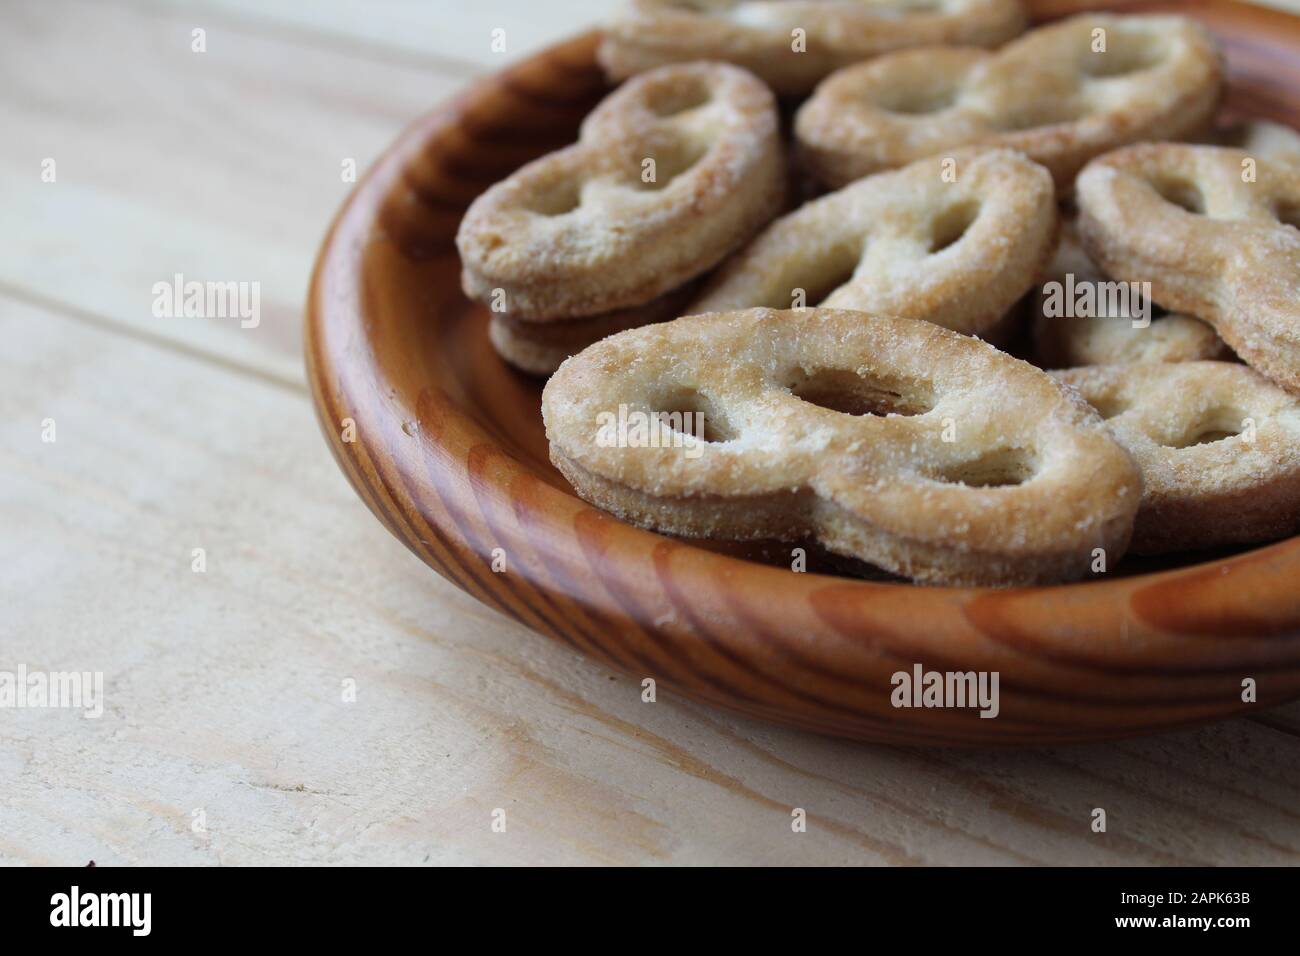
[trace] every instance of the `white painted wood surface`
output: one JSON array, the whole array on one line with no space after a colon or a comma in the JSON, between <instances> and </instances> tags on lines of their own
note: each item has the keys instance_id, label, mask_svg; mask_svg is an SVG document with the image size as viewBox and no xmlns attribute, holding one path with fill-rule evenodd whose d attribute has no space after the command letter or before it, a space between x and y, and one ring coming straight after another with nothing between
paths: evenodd
<instances>
[{"instance_id":1,"label":"white painted wood surface","mask_svg":"<svg viewBox=\"0 0 1300 956\"><path fill-rule=\"evenodd\" d=\"M575 0L478 4L120 0L48 0L5 4L0 52L0 670L103 670L106 712L98 721L68 710L0 709L0 861L8 863L863 863L1295 863L1300 857L1300 707L1156 739L1024 753L930 752L859 746L753 722L666 697L644 705L637 681L612 674L492 613L435 576L390 538L351 493L319 437L299 365L299 313L317 241L346 190L339 164L350 156L363 168L407 121L496 63L487 34L504 25L512 57L586 25L592 6ZM179 272L190 278L261 282L261 325L243 330L236 319L154 318L151 287ZM1108 833L1090 832L1092 808L1107 809ZM189 51L194 27L206 29L207 54ZM206 549L207 573L191 572L192 548ZM807 833L791 832L794 807L808 812ZM41 182L43 159L56 159L57 182ZM493 809L505 810L506 832L492 832ZM42 442L43 420L56 421L56 442Z\"/></svg>"}]
</instances>

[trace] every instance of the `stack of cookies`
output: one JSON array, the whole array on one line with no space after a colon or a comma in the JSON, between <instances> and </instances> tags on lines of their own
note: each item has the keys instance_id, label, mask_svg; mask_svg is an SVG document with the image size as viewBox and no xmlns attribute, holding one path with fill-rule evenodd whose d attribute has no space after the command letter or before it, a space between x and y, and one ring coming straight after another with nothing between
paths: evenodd
<instances>
[{"instance_id":1,"label":"stack of cookies","mask_svg":"<svg viewBox=\"0 0 1300 956\"><path fill-rule=\"evenodd\" d=\"M679 316L694 290L694 281L747 241L776 215L784 202L786 175L775 97L753 74L725 63L701 62L666 66L635 77L601 103L583 122L578 143L532 162L479 197L465 215L457 236L466 294L489 305L491 341L505 359L525 371L548 375L569 355L613 332Z\"/></svg>"},{"instance_id":2,"label":"stack of cookies","mask_svg":"<svg viewBox=\"0 0 1300 956\"><path fill-rule=\"evenodd\" d=\"M526 166L474 202L458 233L465 292L488 307L490 340L508 363L550 377L541 402L553 461L583 498L637 525L683 536L811 542L922 583L996 586L1053 583L1113 573L1126 551L1148 554L1252 544L1300 532L1300 136L1272 123L1216 128L1224 76L1217 40L1188 17L1085 14L1027 32L1018 0L953 0L922 6L738 2L695 9L662 0L638 0L608 29L599 60L620 86L585 121L578 143ZM800 206L785 187L789 159L818 187ZM782 142L775 93L794 111L790 142Z\"/></svg>"}]
</instances>

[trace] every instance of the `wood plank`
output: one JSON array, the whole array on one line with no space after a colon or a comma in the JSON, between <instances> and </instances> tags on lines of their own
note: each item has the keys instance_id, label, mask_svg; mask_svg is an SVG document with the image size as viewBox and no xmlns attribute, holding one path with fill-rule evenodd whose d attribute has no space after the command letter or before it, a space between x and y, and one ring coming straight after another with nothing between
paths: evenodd
<instances>
[{"instance_id":1,"label":"wood plank","mask_svg":"<svg viewBox=\"0 0 1300 956\"><path fill-rule=\"evenodd\" d=\"M0 290L75 307L104 321L123 323L138 334L175 341L292 381L302 381L299 316L319 239L351 185L342 180L342 160L354 158L361 172L410 119L452 94L464 81L463 75L424 65L385 62L283 39L209 27L206 54L190 52L190 16L179 10L72 0L53 0L7 8L0 43L0 202L7 223L23 224L0 232ZM242 329L237 318L155 318L152 287L178 273L192 280L260 282L261 324ZM56 182L41 181L43 159L55 159Z\"/></svg>"},{"instance_id":2,"label":"wood plank","mask_svg":"<svg viewBox=\"0 0 1300 956\"><path fill-rule=\"evenodd\" d=\"M272 29L325 45L346 44L349 49L388 59L397 56L487 72L592 26L614 5L591 4L590 0L496 0L468 3L440 0L413 3L408 0L370 0L364 4L346 0L313 0L312 4L291 0L153 0L133 1L185 9L195 22L203 18L230 25L242 23L261 32ZM504 52L493 47L493 30L504 30Z\"/></svg>"},{"instance_id":3,"label":"wood plank","mask_svg":"<svg viewBox=\"0 0 1300 956\"><path fill-rule=\"evenodd\" d=\"M0 669L104 670L107 712L97 721L67 711L5 710L0 755L0 862L61 863L718 862L777 863L1294 862L1300 852L1300 739L1249 720L1140 742L1037 753L929 753L864 747L761 724L671 699L642 703L639 684L514 626L432 575L362 510L324 449L305 395L13 300L0 300L0 336L23 345L0 353L0 506L3 510ZM1109 809L1109 833L1088 831L1093 806ZM790 831L793 807L807 809L808 833ZM207 573L190 571L193 547L207 548ZM41 421L55 418L57 442L40 442ZM491 832L491 811L506 809L507 833ZM356 703L341 700L343 679L356 680ZM202 808L208 830L192 832L192 812Z\"/></svg>"}]
</instances>

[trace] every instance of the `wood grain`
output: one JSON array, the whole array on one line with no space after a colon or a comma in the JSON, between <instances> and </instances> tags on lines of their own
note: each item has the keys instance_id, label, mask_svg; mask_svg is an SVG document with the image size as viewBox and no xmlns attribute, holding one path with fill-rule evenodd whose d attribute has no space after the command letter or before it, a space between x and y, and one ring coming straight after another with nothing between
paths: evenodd
<instances>
[{"instance_id":1,"label":"wood grain","mask_svg":"<svg viewBox=\"0 0 1300 956\"><path fill-rule=\"evenodd\" d=\"M730 716L661 691L655 704L642 703L640 683L512 624L427 571L361 510L315 434L306 398L268 383L242 380L205 361L0 299L0 335L25 345L0 353L0 376L24 388L0 391L0 489L8 527L0 542L4 658L38 667L103 667L108 706L98 722L66 712L6 711L0 719L0 862L133 864L138 863L949 863L1284 862L1300 859L1300 767L1294 706L1290 732L1241 721L1152 740L1031 752L983 753L867 747ZM60 423L55 445L39 442L39 419L48 414ZM1099 805L1111 815L1108 834L1091 833L1088 815ZM789 813L798 806L809 813L808 833L792 834ZM193 546L208 548L207 574L189 570ZM507 833L490 831L492 809L507 810ZM356 703L341 699L343 679L356 680ZM198 809L205 811L206 831L190 828Z\"/></svg>"},{"instance_id":2,"label":"wood grain","mask_svg":"<svg viewBox=\"0 0 1300 956\"><path fill-rule=\"evenodd\" d=\"M419 63L455 68L462 73L483 73L531 54L576 32L575 25L586 27L603 15L608 4L593 5L591 0L493 0L475 3L396 0L311 0L206 0L198 11L190 0L133 0L137 3L183 10L189 18L236 28L255 36L280 35L384 62ZM501 30L504 46L494 43L494 30Z\"/></svg>"},{"instance_id":3,"label":"wood grain","mask_svg":"<svg viewBox=\"0 0 1300 956\"><path fill-rule=\"evenodd\" d=\"M6 6L3 33L10 38L0 75L12 95L0 99L0 128L23 131L0 144L0 203L8 218L31 228L0 230L0 287L34 301L69 306L88 320L127 326L136 335L164 339L289 382L303 381L299 319L315 248L333 210L352 187L342 176L343 159L354 158L360 173L398 127L433 101L453 95L465 77L433 65L375 64L368 59L208 23L207 53L190 51L195 10L111 5L91 0L51 0ZM178 273L195 280L257 282L260 286L261 322L255 329L220 319L159 319L151 314L152 285ZM56 160L57 182L42 182L40 165L46 157Z\"/></svg>"},{"instance_id":4,"label":"wood grain","mask_svg":"<svg viewBox=\"0 0 1300 956\"><path fill-rule=\"evenodd\" d=\"M340 150L354 151L363 170L406 120L463 82L434 63L403 56L379 34L358 45L346 36L363 7L335 0L299 5L273 30L226 3L185 0L183 14L151 2L45 0L4 9L0 191L6 196L0 362L0 666L104 668L109 709L99 722L66 713L0 711L0 863L591 863L1294 864L1300 857L1300 704L1203 728L1129 742L1009 752L866 747L740 717L660 691L656 704L641 703L639 682L526 630L428 571L360 506L320 439L300 376L298 307L320 232L346 188L335 176ZM169 243L180 258L213 263L215 278L262 278L267 308L258 331L148 318L148 285L171 267ZM221 27L233 69L194 70L168 50L196 14ZM408 49L436 47L449 7L392 7ZM524 2L539 37L577 31L593 15ZM51 142L63 175L41 203L9 201L30 185ZM195 542L209 546L208 577L188 571ZM60 420L59 443L39 443L41 418ZM1109 833L1088 831L1094 806L1109 809ZM790 808L808 809L808 833L790 833ZM358 680L356 704L338 700L343 676ZM508 809L508 833L492 834L489 812ZM207 809L207 833L191 830L193 809ZM479 396L502 407L526 392ZM343 8L352 19L321 22Z\"/></svg>"},{"instance_id":5,"label":"wood grain","mask_svg":"<svg viewBox=\"0 0 1300 956\"><path fill-rule=\"evenodd\" d=\"M596 37L591 34L558 46L484 82L410 128L353 195L331 231L317 267L306 319L309 371L323 426L344 472L373 512L423 560L458 586L512 618L614 667L745 713L854 738L913 744L1017 745L1127 736L1276 705L1300 694L1300 540L1185 568L1074 586L1010 591L923 588L791 572L787 563L764 565L628 527L575 498L546 462L536 387L497 360L485 343L485 311L461 297L453 240L460 213L473 196L529 158L572 140L578 120L607 89L593 60ZM916 665L939 671L999 671L1002 714L990 721L973 710L894 708L891 677ZM1220 32L1238 36L1229 51L1262 44L1280 59L1300 48L1300 26L1285 17L1291 32L1260 34L1254 25L1273 18L1216 5L1211 18ZM1300 115L1300 84L1277 72L1270 75L1268 108L1292 102ZM1242 703L1244 678L1259 682L1259 702ZM357 422L357 442L339 440L344 419ZM508 571L493 573L493 554L505 554Z\"/></svg>"}]
</instances>

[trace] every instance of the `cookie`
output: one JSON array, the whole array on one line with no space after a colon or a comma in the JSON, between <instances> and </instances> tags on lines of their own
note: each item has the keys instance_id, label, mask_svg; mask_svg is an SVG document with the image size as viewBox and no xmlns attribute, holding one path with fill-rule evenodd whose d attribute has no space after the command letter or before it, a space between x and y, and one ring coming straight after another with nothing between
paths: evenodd
<instances>
[{"instance_id":1,"label":"cookie","mask_svg":"<svg viewBox=\"0 0 1300 956\"><path fill-rule=\"evenodd\" d=\"M1080 244L1073 220L1063 220L1057 251L1032 299L1034 361L1043 368L1063 368L1088 365L1124 364L1130 362L1224 360L1232 355L1212 327L1190 316L1164 312L1146 298L1143 285L1110 280L1090 260Z\"/></svg>"},{"instance_id":2,"label":"cookie","mask_svg":"<svg viewBox=\"0 0 1300 956\"><path fill-rule=\"evenodd\" d=\"M543 321L586 317L645 305L709 270L774 217L782 206L786 177L774 98L761 81L738 67L715 62L668 66L637 77L606 98L583 122L578 143L532 162L479 196L467 211L457 234L465 295L521 321Z\"/></svg>"},{"instance_id":3,"label":"cookie","mask_svg":"<svg viewBox=\"0 0 1300 956\"><path fill-rule=\"evenodd\" d=\"M933 154L977 144L1018 150L1050 169L1061 193L1066 193L1079 169L1092 157L1137 140L1181 139L1208 128L1219 101L1222 84L1221 55L1212 34L1193 20L1174 16L1119 16L1091 12L1029 32L996 52L966 47L938 47L903 51L849 67L827 78L797 114L795 128L801 160L820 181L832 187Z\"/></svg>"},{"instance_id":4,"label":"cookie","mask_svg":"<svg viewBox=\"0 0 1300 956\"><path fill-rule=\"evenodd\" d=\"M542 409L553 462L584 499L632 523L678 535L732 539L816 540L828 549L925 583L992 586L1065 581L1091 574L1100 554L1116 562L1127 545L1143 488L1137 467L1093 409L1051 377L979 340L921 321L819 308L800 311L759 309L694 316L615 334L565 362L544 388Z\"/></svg>"},{"instance_id":5,"label":"cookie","mask_svg":"<svg viewBox=\"0 0 1300 956\"><path fill-rule=\"evenodd\" d=\"M1057 218L1051 179L1046 170L1017 153L1005 150L968 150L947 158L930 157L899 170L872 176L809 203L771 224L711 278L702 294L690 306L688 312L729 311L753 307L821 306L924 319L966 333L983 335L996 331L1013 305L1032 285L1053 251Z\"/></svg>"},{"instance_id":6,"label":"cookie","mask_svg":"<svg viewBox=\"0 0 1300 956\"><path fill-rule=\"evenodd\" d=\"M995 46L1023 32L1026 20L1021 0L879 0L873 3L811 2L804 0L716 0L698 5L671 0L632 0L606 24L598 58L611 80L622 80L663 64L697 59L726 61L747 67L781 94L806 94L826 75L847 64L905 47L939 44Z\"/></svg>"},{"instance_id":7,"label":"cookie","mask_svg":"<svg viewBox=\"0 0 1300 956\"><path fill-rule=\"evenodd\" d=\"M1052 373L1057 379L1072 386L1105 417L1114 436L1130 452L1143 474L1144 490L1130 549L1137 553L1158 553L1260 543L1300 532L1300 401L1244 365L1212 361L1098 366Z\"/></svg>"},{"instance_id":8,"label":"cookie","mask_svg":"<svg viewBox=\"0 0 1300 956\"><path fill-rule=\"evenodd\" d=\"M691 282L644 305L588 317L557 321L528 321L516 319L503 312L491 313L488 329L489 340L498 354L517 369L535 375L550 375L566 359L606 336L628 329L673 319L680 315L687 301L697 290L698 283Z\"/></svg>"},{"instance_id":9,"label":"cookie","mask_svg":"<svg viewBox=\"0 0 1300 956\"><path fill-rule=\"evenodd\" d=\"M1230 147L1163 143L1130 146L1095 159L1078 178L1079 232L1089 256L1110 276L1125 281L1150 282L1154 301L1168 310L1186 313L1208 322L1241 359L1290 391L1300 390L1300 199L1300 165L1280 157L1256 157Z\"/></svg>"}]
</instances>

